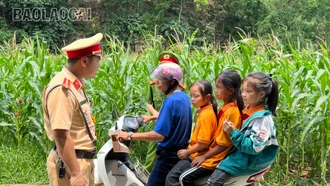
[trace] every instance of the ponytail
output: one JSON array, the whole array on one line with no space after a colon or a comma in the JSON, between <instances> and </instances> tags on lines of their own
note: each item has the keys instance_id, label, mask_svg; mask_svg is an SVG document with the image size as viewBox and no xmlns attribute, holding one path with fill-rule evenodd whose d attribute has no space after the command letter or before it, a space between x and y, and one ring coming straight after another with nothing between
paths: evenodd
<instances>
[{"instance_id":1,"label":"ponytail","mask_svg":"<svg viewBox=\"0 0 330 186\"><path fill-rule=\"evenodd\" d=\"M240 89L236 89L238 90L234 92L236 93L233 95L235 100L236 100L237 105L240 112L241 114L244 108L244 103L242 98Z\"/></svg>"},{"instance_id":2,"label":"ponytail","mask_svg":"<svg viewBox=\"0 0 330 186\"><path fill-rule=\"evenodd\" d=\"M278 102L278 96L279 98L278 91L278 83L275 79L271 78L272 85L270 94L267 97L267 104L269 109L272 113L275 117L276 115L276 109Z\"/></svg>"},{"instance_id":3,"label":"ponytail","mask_svg":"<svg viewBox=\"0 0 330 186\"><path fill-rule=\"evenodd\" d=\"M218 112L217 114L217 101L213 95L211 95L210 101L212 105L213 109L214 112L217 117Z\"/></svg>"}]
</instances>

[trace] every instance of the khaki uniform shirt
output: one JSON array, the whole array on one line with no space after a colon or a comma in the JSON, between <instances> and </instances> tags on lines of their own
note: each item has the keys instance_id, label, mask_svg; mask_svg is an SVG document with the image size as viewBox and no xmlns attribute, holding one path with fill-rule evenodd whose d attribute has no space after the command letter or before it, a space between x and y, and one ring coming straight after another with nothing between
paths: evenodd
<instances>
[{"instance_id":1,"label":"khaki uniform shirt","mask_svg":"<svg viewBox=\"0 0 330 186\"><path fill-rule=\"evenodd\" d=\"M90 130L95 140L96 139L95 132L95 125L93 121L91 113L90 102L87 97L83 89L83 83L78 80L75 75L70 72L65 66L61 72L56 75L50 82L46 88L45 87L44 94L42 100L42 104L44 111L44 120L45 122L44 127L48 137L52 142L54 139L53 130L60 129L69 130L71 136L73 140L75 149L86 150L90 151L96 148L90 138L87 130L82 116L79 110L78 104L80 104L85 116ZM46 101L46 97L49 91L56 85L61 85L52 90L49 94ZM70 90L67 89L72 89L72 93ZM77 98L76 100L75 95Z\"/></svg>"}]
</instances>

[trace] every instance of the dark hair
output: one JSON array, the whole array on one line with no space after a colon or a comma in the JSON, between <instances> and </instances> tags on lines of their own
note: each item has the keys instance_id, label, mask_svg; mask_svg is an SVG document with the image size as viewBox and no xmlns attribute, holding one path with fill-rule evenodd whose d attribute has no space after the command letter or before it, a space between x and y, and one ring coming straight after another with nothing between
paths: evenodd
<instances>
[{"instance_id":1,"label":"dark hair","mask_svg":"<svg viewBox=\"0 0 330 186\"><path fill-rule=\"evenodd\" d=\"M77 62L80 58L70 58L68 59L68 63L69 63L73 64Z\"/></svg>"},{"instance_id":2,"label":"dark hair","mask_svg":"<svg viewBox=\"0 0 330 186\"><path fill-rule=\"evenodd\" d=\"M201 94L204 99L209 93L210 95L210 101L212 105L214 113L215 113L216 116L217 114L217 102L214 96L213 95L213 91L212 86L210 82L206 80L199 80L195 82L190 86L190 88L195 85L196 86L198 87Z\"/></svg>"},{"instance_id":3,"label":"dark hair","mask_svg":"<svg viewBox=\"0 0 330 186\"><path fill-rule=\"evenodd\" d=\"M242 99L241 94L240 88L242 81L241 82L241 77L237 71L233 70L225 70L218 75L216 79L217 80L221 81L221 82L228 90L233 89L234 89L234 94L233 94L231 99L232 101L236 100L238 108L241 113L244 108L244 103Z\"/></svg>"},{"instance_id":4,"label":"dark hair","mask_svg":"<svg viewBox=\"0 0 330 186\"><path fill-rule=\"evenodd\" d=\"M271 111L274 116L276 116L276 106L277 108L279 94L278 89L278 83L274 78L273 80L272 75L267 75L261 72L253 72L248 74L246 78L245 77L244 82L247 81L253 88L256 92L265 92L265 96L262 99L260 104L263 103L267 105L269 110Z\"/></svg>"},{"instance_id":5,"label":"dark hair","mask_svg":"<svg viewBox=\"0 0 330 186\"><path fill-rule=\"evenodd\" d=\"M68 63L69 63L73 64L77 62L80 58L70 58L68 59ZM88 56L84 56L87 57L89 61L93 59L92 58L96 55L92 55Z\"/></svg>"},{"instance_id":6,"label":"dark hair","mask_svg":"<svg viewBox=\"0 0 330 186\"><path fill-rule=\"evenodd\" d=\"M169 83L169 87L168 88L164 93L166 95L167 95L173 90L179 86L179 82L175 79L171 79L173 80L166 81Z\"/></svg>"}]
</instances>

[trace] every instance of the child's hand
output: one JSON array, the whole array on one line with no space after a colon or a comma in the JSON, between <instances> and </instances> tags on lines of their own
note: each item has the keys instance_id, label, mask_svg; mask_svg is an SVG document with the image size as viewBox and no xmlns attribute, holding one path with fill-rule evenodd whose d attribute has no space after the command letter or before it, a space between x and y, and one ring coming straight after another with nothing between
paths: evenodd
<instances>
[{"instance_id":1,"label":"child's hand","mask_svg":"<svg viewBox=\"0 0 330 186\"><path fill-rule=\"evenodd\" d=\"M198 167L207 159L202 155L198 156L197 156L192 160L191 167Z\"/></svg>"},{"instance_id":2,"label":"child's hand","mask_svg":"<svg viewBox=\"0 0 330 186\"><path fill-rule=\"evenodd\" d=\"M179 150L177 154L180 160L181 159L182 160L187 158L189 155L189 153L187 149L183 149Z\"/></svg>"},{"instance_id":3,"label":"child's hand","mask_svg":"<svg viewBox=\"0 0 330 186\"><path fill-rule=\"evenodd\" d=\"M153 116L144 115L140 116L142 117L144 123L148 122L155 119L154 118Z\"/></svg>"},{"instance_id":4,"label":"child's hand","mask_svg":"<svg viewBox=\"0 0 330 186\"><path fill-rule=\"evenodd\" d=\"M230 134L235 128L232 122L226 119L223 123L223 127L224 131L228 134Z\"/></svg>"},{"instance_id":5,"label":"child's hand","mask_svg":"<svg viewBox=\"0 0 330 186\"><path fill-rule=\"evenodd\" d=\"M151 113L154 118L158 118L159 112L156 110L155 109L151 104L147 104L146 106L147 110Z\"/></svg>"},{"instance_id":6,"label":"child's hand","mask_svg":"<svg viewBox=\"0 0 330 186\"><path fill-rule=\"evenodd\" d=\"M147 104L146 107L149 112L151 112L155 109L154 108L151 104Z\"/></svg>"}]
</instances>

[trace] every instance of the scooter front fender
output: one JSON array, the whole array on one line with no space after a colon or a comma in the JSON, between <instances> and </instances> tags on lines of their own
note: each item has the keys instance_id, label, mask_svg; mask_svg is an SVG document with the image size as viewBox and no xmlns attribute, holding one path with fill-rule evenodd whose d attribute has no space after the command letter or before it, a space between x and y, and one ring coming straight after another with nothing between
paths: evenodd
<instances>
[{"instance_id":1,"label":"scooter front fender","mask_svg":"<svg viewBox=\"0 0 330 186\"><path fill-rule=\"evenodd\" d=\"M98 152L97 155L97 159L94 159L95 169L94 174L95 180L95 184L99 184L103 182L104 186L111 186L110 183L113 180L109 180L107 173L105 162L108 154L111 150L113 148L112 143L112 139L111 139L107 141Z\"/></svg>"}]
</instances>

